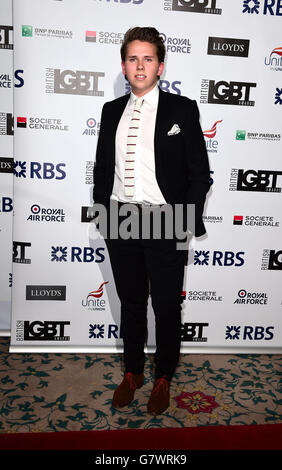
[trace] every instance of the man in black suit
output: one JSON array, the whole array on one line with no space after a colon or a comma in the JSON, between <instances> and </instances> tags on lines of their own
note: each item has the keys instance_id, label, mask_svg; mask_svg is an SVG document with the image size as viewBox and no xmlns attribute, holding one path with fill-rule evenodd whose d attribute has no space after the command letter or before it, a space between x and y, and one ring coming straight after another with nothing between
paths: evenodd
<instances>
[{"instance_id":1,"label":"man in black suit","mask_svg":"<svg viewBox=\"0 0 282 470\"><path fill-rule=\"evenodd\" d=\"M131 86L131 93L105 104L103 108L94 171L94 203L103 204L109 211L110 204L116 204L119 210L126 204L132 204L137 210L137 218L141 225L143 209L152 212L168 205L175 211L176 205L182 205L193 204L195 208L194 236L202 236L205 232L202 216L206 195L209 189L209 167L205 143L199 122L199 114L196 102L185 97L163 92L157 85L164 68L165 48L157 29L135 27L126 33L121 49L122 71ZM169 386L179 359L181 336L181 297L184 275L185 251L177 249L177 236L166 237L162 221L161 226L161 238L156 239L151 231L149 238L136 237L129 238L121 236L113 240L109 234L105 237L117 290L121 303L121 330L124 346L125 376L115 391L112 403L114 407L126 407L133 399L136 388L140 388L144 382L144 347L147 336L147 302L150 293L155 317L156 342L155 363L155 382L147 407L149 414L161 414L169 405ZM120 216L119 222L125 219Z\"/></svg>"}]
</instances>

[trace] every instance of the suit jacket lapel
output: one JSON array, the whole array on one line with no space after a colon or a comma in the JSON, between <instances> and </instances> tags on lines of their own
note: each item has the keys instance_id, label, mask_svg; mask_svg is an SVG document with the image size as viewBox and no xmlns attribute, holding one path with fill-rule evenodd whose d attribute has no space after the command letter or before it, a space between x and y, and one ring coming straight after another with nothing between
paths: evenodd
<instances>
[{"instance_id":1,"label":"suit jacket lapel","mask_svg":"<svg viewBox=\"0 0 282 470\"><path fill-rule=\"evenodd\" d=\"M162 134L163 126L167 110L166 109L166 93L159 89L159 98L156 118L155 131L154 140L155 162L156 174L158 175L161 168L161 154Z\"/></svg>"},{"instance_id":2,"label":"suit jacket lapel","mask_svg":"<svg viewBox=\"0 0 282 470\"><path fill-rule=\"evenodd\" d=\"M122 96L120 100L117 100L119 101L115 103L115 108L113 109L112 116L112 120L113 130L115 134L116 132L116 130L121 117L124 110L129 99L130 95L131 94L127 94L127 95Z\"/></svg>"},{"instance_id":3,"label":"suit jacket lapel","mask_svg":"<svg viewBox=\"0 0 282 470\"><path fill-rule=\"evenodd\" d=\"M110 124L111 132L108 136L112 146L110 154L112 160L111 162L113 166L115 163L115 140L117 128L122 115L130 96L130 94L128 94L123 96L122 95L121 99L116 102L115 101L115 105L111 111L111 122Z\"/></svg>"}]
</instances>

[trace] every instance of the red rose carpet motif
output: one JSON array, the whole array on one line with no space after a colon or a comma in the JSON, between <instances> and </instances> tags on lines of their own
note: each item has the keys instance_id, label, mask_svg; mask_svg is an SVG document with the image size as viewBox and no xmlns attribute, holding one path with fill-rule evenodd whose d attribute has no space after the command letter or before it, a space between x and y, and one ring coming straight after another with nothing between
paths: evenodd
<instances>
[{"instance_id":1,"label":"red rose carpet motif","mask_svg":"<svg viewBox=\"0 0 282 470\"><path fill-rule=\"evenodd\" d=\"M181 394L173 398L176 400L178 408L186 409L192 414L197 414L202 412L207 413L213 413L211 412L220 405L215 401L214 397L207 395L200 391L194 391L193 393L185 392L181 392Z\"/></svg>"}]
</instances>

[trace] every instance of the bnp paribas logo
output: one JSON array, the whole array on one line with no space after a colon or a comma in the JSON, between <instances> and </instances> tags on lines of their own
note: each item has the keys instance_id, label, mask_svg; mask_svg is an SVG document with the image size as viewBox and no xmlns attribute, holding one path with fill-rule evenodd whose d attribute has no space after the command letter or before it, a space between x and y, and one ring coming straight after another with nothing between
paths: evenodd
<instances>
[{"instance_id":1,"label":"bnp paribas logo","mask_svg":"<svg viewBox=\"0 0 282 470\"><path fill-rule=\"evenodd\" d=\"M268 141L279 142L281 139L281 134L278 132L273 132L257 131L257 130L249 132L250 131L246 132L246 130L237 130L236 133L236 140L243 141L248 140L255 141L259 141L263 140Z\"/></svg>"},{"instance_id":2,"label":"bnp paribas logo","mask_svg":"<svg viewBox=\"0 0 282 470\"><path fill-rule=\"evenodd\" d=\"M237 130L236 133L236 140L245 140L246 136L246 131L244 130Z\"/></svg>"},{"instance_id":3,"label":"bnp paribas logo","mask_svg":"<svg viewBox=\"0 0 282 470\"><path fill-rule=\"evenodd\" d=\"M33 26L27 25L22 25L22 36L25 37L32 37L33 33Z\"/></svg>"}]
</instances>

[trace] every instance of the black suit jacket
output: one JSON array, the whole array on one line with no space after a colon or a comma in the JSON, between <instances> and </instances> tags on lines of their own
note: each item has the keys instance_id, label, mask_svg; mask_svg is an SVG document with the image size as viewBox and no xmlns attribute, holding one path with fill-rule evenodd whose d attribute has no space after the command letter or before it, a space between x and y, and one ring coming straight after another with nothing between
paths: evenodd
<instances>
[{"instance_id":1,"label":"black suit jacket","mask_svg":"<svg viewBox=\"0 0 282 470\"><path fill-rule=\"evenodd\" d=\"M156 178L160 189L165 199L168 204L195 204L195 236L202 236L206 231L202 219L202 214L206 196L210 186L209 180L210 176L209 166L205 142L199 122L199 112L196 102L186 97L164 92L160 89L156 121L154 141L155 153L155 164ZM115 166L115 137L118 124L129 98L129 94L104 104L102 112L100 130L97 147L96 158L94 169L94 187L93 196L94 202L108 206L113 187ZM174 123L179 125L181 132L175 135L167 136Z\"/></svg>"}]
</instances>

